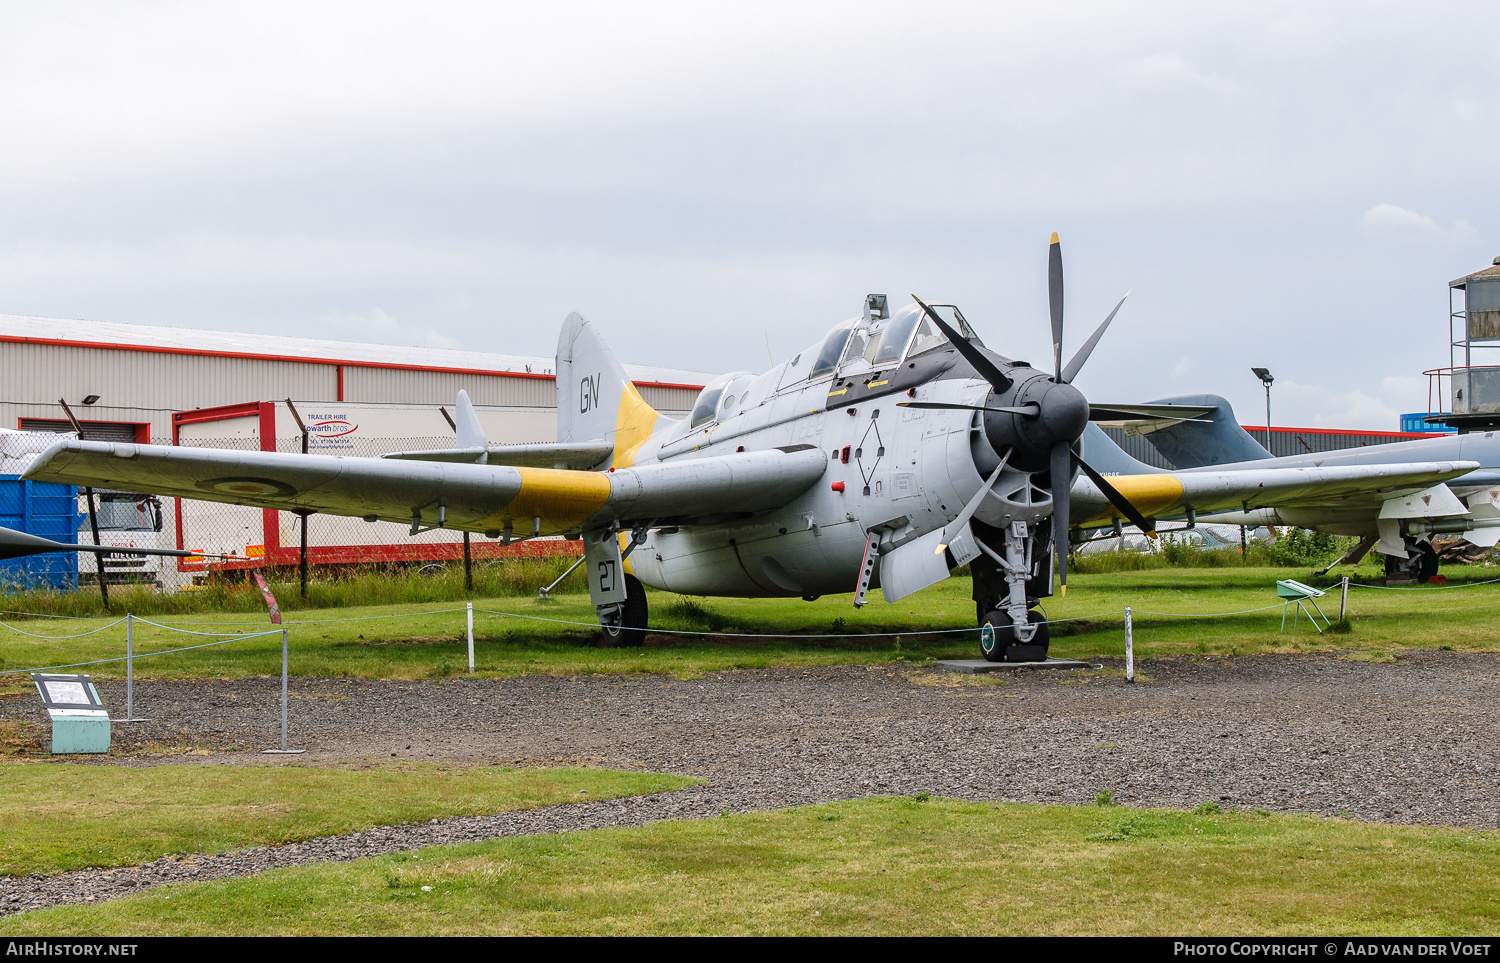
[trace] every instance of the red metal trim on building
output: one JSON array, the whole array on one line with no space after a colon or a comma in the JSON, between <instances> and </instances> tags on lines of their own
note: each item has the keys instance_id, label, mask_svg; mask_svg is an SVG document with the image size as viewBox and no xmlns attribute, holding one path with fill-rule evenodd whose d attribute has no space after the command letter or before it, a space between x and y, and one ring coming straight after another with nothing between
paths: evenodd
<instances>
[{"instance_id":1,"label":"red metal trim on building","mask_svg":"<svg viewBox=\"0 0 1500 963\"><path fill-rule=\"evenodd\" d=\"M1369 436L1405 439L1421 439L1443 436L1443 432L1421 433L1397 432L1366 430L1281 427L1272 426L1271 433L1291 434L1354 436ZM1266 432L1265 426L1241 425L1245 431L1252 434Z\"/></svg>"},{"instance_id":2,"label":"red metal trim on building","mask_svg":"<svg viewBox=\"0 0 1500 963\"><path fill-rule=\"evenodd\" d=\"M276 451L275 424L275 404L268 402L256 402L197 409L173 414L173 446L178 446L181 425L233 419L243 417L258 417L261 451ZM268 551L279 548L279 519L275 510L263 509L263 537ZM182 498L174 498L176 522L176 549L187 549L183 539ZM179 572L201 571L204 565L203 561L193 562L179 557L177 563Z\"/></svg>"},{"instance_id":3,"label":"red metal trim on building","mask_svg":"<svg viewBox=\"0 0 1500 963\"><path fill-rule=\"evenodd\" d=\"M345 384L344 379L344 365L340 364L336 366L337 375L336 396L336 401L340 402L344 401Z\"/></svg>"},{"instance_id":4,"label":"red metal trim on building","mask_svg":"<svg viewBox=\"0 0 1500 963\"><path fill-rule=\"evenodd\" d=\"M275 421L275 404L268 402L259 402L259 432L262 451L276 452L277 448ZM271 509L263 509L263 541L267 555L280 550L279 511Z\"/></svg>"},{"instance_id":5,"label":"red metal trim on building","mask_svg":"<svg viewBox=\"0 0 1500 963\"><path fill-rule=\"evenodd\" d=\"M306 357L240 352L103 342L90 342L5 335L0 335L0 342L117 350L283 362L459 374L475 374L488 376L546 380L555 380L555 375L518 371L433 366L314 357ZM632 383L639 387L674 388L688 390L701 390L701 385L641 381Z\"/></svg>"},{"instance_id":6,"label":"red metal trim on building","mask_svg":"<svg viewBox=\"0 0 1500 963\"><path fill-rule=\"evenodd\" d=\"M449 543L413 543L402 545L370 545L308 546L309 565L347 564L351 565L405 562L463 561L463 546L461 542ZM576 557L582 553L582 543L556 539L517 542L507 546L486 542L475 542L470 545L473 559ZM300 561L298 548L272 550L268 547L264 557L250 557L219 561L196 561L186 570L196 572L244 569L271 566L297 567Z\"/></svg>"},{"instance_id":7,"label":"red metal trim on building","mask_svg":"<svg viewBox=\"0 0 1500 963\"><path fill-rule=\"evenodd\" d=\"M175 425L224 420L232 418L255 416L259 414L259 403L243 403L238 404L196 409L173 413L174 429L173 445L178 444L175 429Z\"/></svg>"}]
</instances>

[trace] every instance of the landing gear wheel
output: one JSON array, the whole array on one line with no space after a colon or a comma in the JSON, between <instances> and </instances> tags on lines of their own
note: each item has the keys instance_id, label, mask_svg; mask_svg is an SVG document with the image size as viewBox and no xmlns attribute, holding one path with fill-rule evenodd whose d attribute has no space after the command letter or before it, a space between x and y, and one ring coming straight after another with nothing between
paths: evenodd
<instances>
[{"instance_id":1,"label":"landing gear wheel","mask_svg":"<svg viewBox=\"0 0 1500 963\"><path fill-rule=\"evenodd\" d=\"M648 608L643 586L635 576L626 573L625 578L626 599L610 621L601 623L602 633L601 643L606 647L632 647L642 645L648 623Z\"/></svg>"},{"instance_id":2,"label":"landing gear wheel","mask_svg":"<svg viewBox=\"0 0 1500 963\"><path fill-rule=\"evenodd\" d=\"M1436 551L1427 541L1420 542L1421 555L1419 559L1418 580L1424 583L1437 574L1439 566L1439 557Z\"/></svg>"},{"instance_id":3,"label":"landing gear wheel","mask_svg":"<svg viewBox=\"0 0 1500 963\"><path fill-rule=\"evenodd\" d=\"M1011 617L1004 609L996 609L989 612L981 621L981 654L986 661L1016 663L1046 661L1050 635L1048 623L1040 619L1038 613L1032 612L1030 621L1037 627L1029 642L1022 644L1017 641Z\"/></svg>"}]
</instances>

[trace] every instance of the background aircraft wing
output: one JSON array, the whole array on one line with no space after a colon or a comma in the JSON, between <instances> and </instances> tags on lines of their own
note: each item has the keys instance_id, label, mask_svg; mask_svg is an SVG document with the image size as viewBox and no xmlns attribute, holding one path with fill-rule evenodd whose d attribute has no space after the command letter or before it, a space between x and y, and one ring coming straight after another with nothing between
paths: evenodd
<instances>
[{"instance_id":1,"label":"background aircraft wing","mask_svg":"<svg viewBox=\"0 0 1500 963\"><path fill-rule=\"evenodd\" d=\"M1183 514L1190 505L1197 514L1269 507L1331 507L1378 506L1389 498L1421 490L1479 468L1477 461L1443 461L1384 465L1249 469L1118 475L1108 479L1143 515L1173 516ZM1103 493L1082 474L1071 489L1071 509L1083 528L1111 524L1116 513Z\"/></svg>"},{"instance_id":2,"label":"background aircraft wing","mask_svg":"<svg viewBox=\"0 0 1500 963\"><path fill-rule=\"evenodd\" d=\"M65 440L41 455L26 472L26 478L293 511L301 510L431 526L497 532L513 522L517 534L529 534L539 517L542 534L556 534L640 520L680 523L707 518L739 517L785 505L810 487L826 470L827 454L806 445L693 459L603 472L91 442Z\"/></svg>"}]
</instances>

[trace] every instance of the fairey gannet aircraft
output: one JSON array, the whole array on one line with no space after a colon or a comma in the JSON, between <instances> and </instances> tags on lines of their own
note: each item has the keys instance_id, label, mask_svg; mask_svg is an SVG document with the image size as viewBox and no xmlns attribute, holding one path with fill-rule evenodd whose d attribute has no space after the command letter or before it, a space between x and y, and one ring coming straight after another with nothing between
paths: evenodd
<instances>
[{"instance_id":1,"label":"fairey gannet aircraft","mask_svg":"<svg viewBox=\"0 0 1500 963\"><path fill-rule=\"evenodd\" d=\"M869 296L863 314L837 325L816 343L766 373L726 373L703 389L689 418L676 422L646 405L592 325L574 313L564 321L557 352L558 443L521 446L488 446L467 395L459 395L455 449L394 453L381 459L65 441L43 454L26 474L31 478L288 510L306 510L410 523L412 532L440 525L509 538L559 534L583 539L590 594L608 642L638 645L649 622L644 585L695 595L807 598L852 591L856 607L875 586L892 602L945 578L955 566L971 565L982 652L990 660L1030 661L1045 656L1049 632L1036 607L1058 578L1065 592L1068 531L1123 518L1152 533L1151 515L1190 507L1201 512L1330 498L1383 500L1473 470L1471 462L1142 474L1109 480L1083 461L1080 439L1091 420L1161 415L1147 406L1092 406L1071 383L1116 313L1111 313L1071 360L1063 364L1063 285L1060 247L1054 234L1048 259L1053 355L1050 373L984 347L956 307L916 301L890 315L884 296Z\"/></svg>"}]
</instances>

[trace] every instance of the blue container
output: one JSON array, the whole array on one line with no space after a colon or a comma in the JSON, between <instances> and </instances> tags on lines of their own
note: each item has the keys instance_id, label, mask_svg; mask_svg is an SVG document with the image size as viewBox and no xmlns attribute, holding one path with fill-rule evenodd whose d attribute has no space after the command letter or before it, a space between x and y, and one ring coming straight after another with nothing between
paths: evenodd
<instances>
[{"instance_id":1,"label":"blue container","mask_svg":"<svg viewBox=\"0 0 1500 963\"><path fill-rule=\"evenodd\" d=\"M1425 419L1429 413L1420 412L1416 413L1407 413L1400 416L1400 431L1405 432L1440 433L1450 433L1455 430L1443 423L1427 423Z\"/></svg>"},{"instance_id":2,"label":"blue container","mask_svg":"<svg viewBox=\"0 0 1500 963\"><path fill-rule=\"evenodd\" d=\"M16 475L0 475L0 526L61 542L76 543L78 530L83 517L79 511L77 493L75 486L24 480ZM77 553L65 552L35 555L0 562L0 591L23 589L76 589L78 585Z\"/></svg>"}]
</instances>

